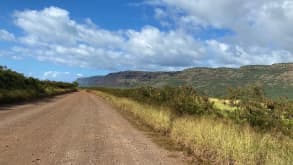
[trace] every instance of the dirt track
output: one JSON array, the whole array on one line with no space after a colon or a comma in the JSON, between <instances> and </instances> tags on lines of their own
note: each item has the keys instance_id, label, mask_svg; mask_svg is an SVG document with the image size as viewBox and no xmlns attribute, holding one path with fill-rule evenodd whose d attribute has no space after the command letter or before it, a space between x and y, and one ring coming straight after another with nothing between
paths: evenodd
<instances>
[{"instance_id":1,"label":"dirt track","mask_svg":"<svg viewBox=\"0 0 293 165\"><path fill-rule=\"evenodd\" d=\"M123 118L110 106L94 95L83 92L77 92L77 93L60 96L56 98L45 100L23 105L17 105L9 107L0 107L0 165L7 165L42 164L71 164L86 165L90 164L105 165L141 165L153 165L160 164L177 165L182 164L181 158L176 158L170 157L170 152L159 147L150 140L144 133L137 130L132 126Z\"/></svg>"}]
</instances>

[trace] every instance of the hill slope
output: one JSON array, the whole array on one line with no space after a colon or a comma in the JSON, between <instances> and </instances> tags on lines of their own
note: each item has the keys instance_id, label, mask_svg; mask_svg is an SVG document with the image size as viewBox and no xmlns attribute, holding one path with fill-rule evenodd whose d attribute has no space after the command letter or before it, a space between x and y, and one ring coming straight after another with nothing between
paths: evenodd
<instances>
[{"instance_id":1,"label":"hill slope","mask_svg":"<svg viewBox=\"0 0 293 165\"><path fill-rule=\"evenodd\" d=\"M192 68L181 71L173 72L154 72L134 71L130 71L111 73L105 76L97 76L85 78L81 78L77 80L80 86L85 87L107 87L124 88L144 86L151 86L158 87L167 85L172 86L191 85L201 91L206 93L211 96L217 96L217 97L225 95L227 87L233 87L247 85L245 84L259 83L264 85L267 95L273 97L282 96L286 96L293 99L293 63L281 63L283 64L263 65L251 65L238 68Z\"/></svg>"},{"instance_id":2,"label":"hill slope","mask_svg":"<svg viewBox=\"0 0 293 165\"><path fill-rule=\"evenodd\" d=\"M24 75L7 68L2 66L0 66L0 104L3 103L7 103L23 101L28 100L55 95L69 92L77 90L76 89L76 84L62 82L48 81L42 81L38 79L30 77L25 77Z\"/></svg>"}]
</instances>

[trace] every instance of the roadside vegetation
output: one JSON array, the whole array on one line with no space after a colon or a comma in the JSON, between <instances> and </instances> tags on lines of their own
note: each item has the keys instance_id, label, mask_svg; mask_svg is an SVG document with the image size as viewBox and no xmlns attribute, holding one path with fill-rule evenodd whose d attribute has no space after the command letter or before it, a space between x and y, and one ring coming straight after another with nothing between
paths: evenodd
<instances>
[{"instance_id":1,"label":"roadside vegetation","mask_svg":"<svg viewBox=\"0 0 293 165\"><path fill-rule=\"evenodd\" d=\"M77 90L77 84L73 83L58 82L52 81L43 81L30 77L26 77L23 75L7 68L2 66L0 66L0 104L3 103L10 103L14 102L25 101L38 98L52 96L69 92L72 92Z\"/></svg>"},{"instance_id":2,"label":"roadside vegetation","mask_svg":"<svg viewBox=\"0 0 293 165\"><path fill-rule=\"evenodd\" d=\"M204 163L219 164L291 164L293 160L292 121L292 109L293 103L285 98L274 100L267 98L260 86L252 85L242 88L230 88L226 100L221 100L200 95L197 91L190 87L167 87L161 88L145 87L133 89L119 89L99 88L95 91L97 94L110 102L123 112L126 112L154 130L167 136L175 143L180 145L194 155Z\"/></svg>"}]
</instances>

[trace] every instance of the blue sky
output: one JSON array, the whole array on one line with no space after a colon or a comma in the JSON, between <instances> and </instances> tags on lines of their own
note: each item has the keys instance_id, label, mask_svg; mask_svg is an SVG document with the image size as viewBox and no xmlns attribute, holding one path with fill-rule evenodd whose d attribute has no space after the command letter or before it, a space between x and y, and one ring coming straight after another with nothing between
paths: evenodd
<instances>
[{"instance_id":1,"label":"blue sky","mask_svg":"<svg viewBox=\"0 0 293 165\"><path fill-rule=\"evenodd\" d=\"M72 0L42 0L38 1L32 0L21 1L17 0L2 0L0 7L0 29L6 29L10 32L16 35L20 35L24 32L13 23L13 12L25 10L41 10L47 7L56 6L70 11L71 15L73 19L81 22L88 18L95 22L98 26L113 30L126 29L130 28L134 29L138 29L147 24L158 24L151 15L152 9L148 6L137 6L136 4L142 1L136 0L109 0L105 1L95 0L85 3L81 0L77 0L72 3ZM45 78L63 81L72 81L76 79L76 74L80 74L84 76L99 75L103 75L112 71L106 69L84 68L68 66L56 63L41 61L30 57L26 57L20 60L5 56L0 56L0 65L5 65L12 69L25 74L25 75L37 77L42 79ZM44 77L44 73L49 71L61 72L60 77ZM9 43L0 41L0 50L14 45ZM64 72L69 72L75 74L64 77Z\"/></svg>"},{"instance_id":2,"label":"blue sky","mask_svg":"<svg viewBox=\"0 0 293 165\"><path fill-rule=\"evenodd\" d=\"M293 32L293 2L289 0L219 0L215 2L211 0L200 1L192 0L101 0L82 1L78 0L28 0L24 1L14 0L2 0L0 7L0 65L5 65L28 76L33 76L38 78L62 81L72 81L79 77L95 75L102 75L112 72L127 70L146 70L153 71L162 70L169 71L198 66L219 67L238 67L242 65L259 64L269 64L283 62L293 62Z\"/></svg>"}]
</instances>

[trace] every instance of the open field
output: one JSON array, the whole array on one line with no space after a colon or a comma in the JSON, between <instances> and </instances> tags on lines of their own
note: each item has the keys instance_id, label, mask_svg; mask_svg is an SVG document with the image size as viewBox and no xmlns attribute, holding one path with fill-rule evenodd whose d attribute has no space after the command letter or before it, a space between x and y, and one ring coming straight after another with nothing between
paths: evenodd
<instances>
[{"instance_id":1,"label":"open field","mask_svg":"<svg viewBox=\"0 0 293 165\"><path fill-rule=\"evenodd\" d=\"M273 100L265 96L261 87L252 85L241 88L230 88L229 91L230 94L226 97L230 100L225 99L230 103L225 103L220 99L210 98L197 92L197 90L191 87L169 87L167 86L162 88L144 87L128 89L102 88L91 88L101 91L120 97L125 97L139 102L145 104L167 107L175 114L179 116L189 115L197 117L204 116L232 121L237 125L243 125L248 124L254 129L261 132L267 132L275 134L279 134L280 133L292 137L293 127L293 120L292 116L293 112L293 102L285 98L281 98L278 100Z\"/></svg>"},{"instance_id":2,"label":"open field","mask_svg":"<svg viewBox=\"0 0 293 165\"><path fill-rule=\"evenodd\" d=\"M96 94L113 104L120 110L126 112L141 123L150 127L155 131L159 132L170 138L173 142L182 146L184 150L187 150L198 159L205 163L220 164L225 164L233 162L237 164L287 164L291 164L293 156L293 142L292 138L283 135L277 136L275 134L258 132L248 125L237 125L233 122L228 120L218 119L207 116L198 117L189 115L179 116L175 114L169 108L158 106L145 104L134 101L128 98L118 97L97 91Z\"/></svg>"}]
</instances>

